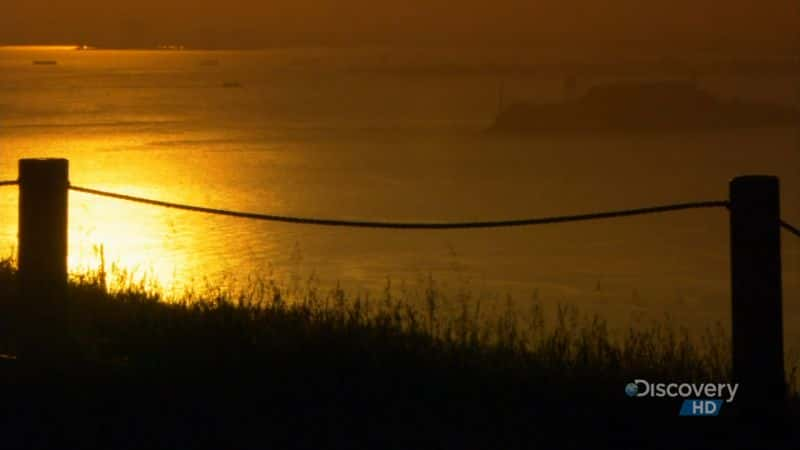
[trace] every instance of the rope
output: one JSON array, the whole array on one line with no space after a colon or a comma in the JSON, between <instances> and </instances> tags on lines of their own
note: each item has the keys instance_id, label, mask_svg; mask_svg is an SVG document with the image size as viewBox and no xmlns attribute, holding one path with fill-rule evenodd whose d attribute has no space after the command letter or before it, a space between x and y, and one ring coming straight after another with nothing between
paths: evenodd
<instances>
[{"instance_id":1,"label":"rope","mask_svg":"<svg viewBox=\"0 0 800 450\"><path fill-rule=\"evenodd\" d=\"M416 223L340 220L283 216L242 212L179 204L114 193L70 185L70 189L78 192L165 207L212 214L260 220L317 225L375 228L414 229L458 229L506 227L570 222L647 214L701 208L728 207L728 201L712 201L685 203L587 214L501 221L433 223Z\"/></svg>"},{"instance_id":2,"label":"rope","mask_svg":"<svg viewBox=\"0 0 800 450\"><path fill-rule=\"evenodd\" d=\"M800 229L782 220L780 222L780 226L782 227L791 233L792 233L798 237L800 237Z\"/></svg>"},{"instance_id":3,"label":"rope","mask_svg":"<svg viewBox=\"0 0 800 450\"><path fill-rule=\"evenodd\" d=\"M19 181L15 180L9 180L7 181L0 181L0 186L4 186L17 185Z\"/></svg>"}]
</instances>

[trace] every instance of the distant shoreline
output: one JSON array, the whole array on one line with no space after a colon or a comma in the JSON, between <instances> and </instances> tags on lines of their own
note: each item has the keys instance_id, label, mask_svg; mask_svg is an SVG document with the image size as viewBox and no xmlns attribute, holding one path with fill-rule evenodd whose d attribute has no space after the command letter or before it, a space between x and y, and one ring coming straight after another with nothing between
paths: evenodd
<instances>
[{"instance_id":1,"label":"distant shoreline","mask_svg":"<svg viewBox=\"0 0 800 450\"><path fill-rule=\"evenodd\" d=\"M390 61L395 51L401 56L412 48L375 45L281 45L257 47L193 47L177 45L169 48L149 47L90 47L81 49L79 45L54 44L50 45L0 45L0 51L31 51L100 52L109 51L198 53L294 51L369 51L382 52L386 59L383 65L359 69L377 72L388 71L392 73L404 71L410 74L427 73L443 75L467 72L477 74L500 74L510 76L557 76L562 77L566 74L580 74L584 76L643 76L647 70L667 71L689 75L706 76L711 74L757 76L765 75L800 76L800 60L794 54L729 57L722 55L707 57L697 54L688 54L678 57L640 55L631 57L606 55L591 59L574 58L569 55L536 57L533 53L529 59L497 60L491 58L484 60L479 53L473 54L464 47L453 47L456 57L451 56L440 61L430 59L414 64L401 60L397 63ZM447 48L428 48L434 58L440 52L447 52Z\"/></svg>"},{"instance_id":2,"label":"distant shoreline","mask_svg":"<svg viewBox=\"0 0 800 450\"><path fill-rule=\"evenodd\" d=\"M559 44L554 36L547 35L496 39L454 39L452 35L445 39L385 39L366 36L356 37L326 36L278 36L270 40L249 41L239 45L229 45L223 42L202 43L197 41L176 39L144 44L125 44L97 41L90 38L83 41L63 42L38 42L0 41L0 49L7 47L22 47L75 46L86 44L105 50L150 50L160 45L181 44L187 49L204 51L220 50L259 50L301 48L368 48L403 49L466 49L478 51L496 51L517 50L531 54L555 52L560 54L609 55L660 55L666 57L675 57L682 55L717 54L735 58L772 57L776 56L797 59L800 43L796 40L775 39L747 40L741 39L703 40L699 41L671 40L663 41L624 39L593 39L584 41L574 41L567 45Z\"/></svg>"}]
</instances>

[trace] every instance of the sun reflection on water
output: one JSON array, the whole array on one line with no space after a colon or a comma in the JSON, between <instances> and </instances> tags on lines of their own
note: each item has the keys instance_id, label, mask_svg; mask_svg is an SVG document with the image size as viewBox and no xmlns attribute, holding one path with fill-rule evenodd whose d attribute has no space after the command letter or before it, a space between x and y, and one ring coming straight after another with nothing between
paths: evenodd
<instances>
[{"instance_id":1,"label":"sun reflection on water","mask_svg":"<svg viewBox=\"0 0 800 450\"><path fill-rule=\"evenodd\" d=\"M136 279L146 279L152 282L157 281L160 286L167 289L172 288L180 277L180 272L188 267L188 258L186 253L187 239L177 235L163 211L154 210L145 206L130 204L111 199L93 197L73 192L70 196L70 239L68 263L71 272L79 273L99 269L104 261L106 273L114 266L124 267ZM146 190L132 186L116 186L115 189L140 195L147 195Z\"/></svg>"}]
</instances>

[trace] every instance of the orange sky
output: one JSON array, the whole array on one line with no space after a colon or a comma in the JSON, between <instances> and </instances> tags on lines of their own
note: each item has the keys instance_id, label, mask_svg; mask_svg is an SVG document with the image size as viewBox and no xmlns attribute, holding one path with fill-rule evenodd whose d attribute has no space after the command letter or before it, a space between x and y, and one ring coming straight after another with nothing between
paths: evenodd
<instances>
[{"instance_id":1,"label":"orange sky","mask_svg":"<svg viewBox=\"0 0 800 450\"><path fill-rule=\"evenodd\" d=\"M2 0L16 3L0 16L0 43L31 43L84 42L108 46L145 46L168 41L179 41L191 46L244 47L298 43L345 43L390 42L394 43L433 42L512 42L516 40L555 42L560 46L609 41L640 41L672 45L678 38L682 43L743 42L753 41L796 42L800 28L800 3L796 0L543 0L461 0L250 0Z\"/></svg>"}]
</instances>

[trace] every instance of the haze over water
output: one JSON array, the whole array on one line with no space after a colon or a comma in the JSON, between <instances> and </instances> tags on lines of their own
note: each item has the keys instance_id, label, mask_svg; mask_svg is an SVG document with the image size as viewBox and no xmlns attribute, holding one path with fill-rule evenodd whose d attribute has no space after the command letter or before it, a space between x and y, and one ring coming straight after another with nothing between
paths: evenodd
<instances>
[{"instance_id":1,"label":"haze over water","mask_svg":"<svg viewBox=\"0 0 800 450\"><path fill-rule=\"evenodd\" d=\"M503 102L561 100L565 64L582 56L532 55L509 51L487 55L466 50L308 49L260 51L77 51L47 48L0 49L0 180L16 178L19 157L68 157L73 185L201 206L293 216L394 221L459 221L512 219L609 210L689 201L726 199L729 178L744 174L775 174L782 180L782 217L793 224L800 224L800 128L748 130L664 136L640 135L493 138L482 133L497 112L501 85ZM695 326L730 318L728 215L724 209L700 210L580 223L469 231L369 230L260 222L145 206L72 192L70 196L70 268L77 272L100 264L94 248L102 243L106 262L155 277L166 291L177 292L198 280L238 279L271 271L277 278L306 280L313 272L327 288L339 281L347 290L380 292L387 280L413 286L429 274L447 290L468 289L501 306L508 291L523 305L534 293L545 302L567 301L621 323L642 312L657 317L666 312ZM614 79L685 79L695 72L698 84L719 96L797 104L799 75L734 73L716 70L713 55L687 56L685 65L639 56L589 69L577 78L579 92L594 84ZM784 289L787 335L795 335L800 303L800 240L783 234ZM10 256L16 241L17 189L4 187L0 191L0 244ZM32 65L33 60L56 60L58 65Z\"/></svg>"}]
</instances>

